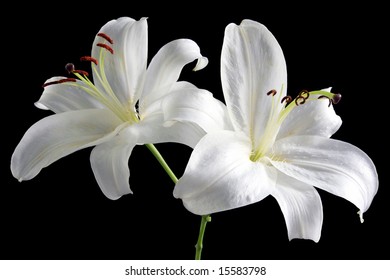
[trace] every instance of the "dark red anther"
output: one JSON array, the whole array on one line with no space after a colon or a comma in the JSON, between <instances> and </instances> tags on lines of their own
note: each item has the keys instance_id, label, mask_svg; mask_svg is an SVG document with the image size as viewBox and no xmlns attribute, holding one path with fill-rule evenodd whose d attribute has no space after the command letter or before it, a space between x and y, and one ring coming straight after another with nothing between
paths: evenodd
<instances>
[{"instance_id":1,"label":"dark red anther","mask_svg":"<svg viewBox=\"0 0 390 280\"><path fill-rule=\"evenodd\" d=\"M97 36L104 38L106 40L111 44L115 43L113 41L107 34L103 33L98 33Z\"/></svg>"},{"instance_id":2,"label":"dark red anther","mask_svg":"<svg viewBox=\"0 0 390 280\"><path fill-rule=\"evenodd\" d=\"M54 81L43 84L42 87L46 87L50 85L59 84L67 82L74 82L78 81L74 78L63 78L65 79L61 79L57 81Z\"/></svg>"},{"instance_id":3,"label":"dark red anther","mask_svg":"<svg viewBox=\"0 0 390 280\"><path fill-rule=\"evenodd\" d=\"M305 99L305 100L309 98L310 94L309 91L305 90L303 90L298 94L298 98L300 97Z\"/></svg>"},{"instance_id":4,"label":"dark red anther","mask_svg":"<svg viewBox=\"0 0 390 280\"><path fill-rule=\"evenodd\" d=\"M295 103L298 107L298 105L301 105L305 103L307 98L303 97L304 96L299 96L295 99Z\"/></svg>"},{"instance_id":5,"label":"dark red anther","mask_svg":"<svg viewBox=\"0 0 390 280\"><path fill-rule=\"evenodd\" d=\"M270 95L275 96L277 93L278 92L274 89L270 90L267 94L269 96Z\"/></svg>"},{"instance_id":6,"label":"dark red anther","mask_svg":"<svg viewBox=\"0 0 390 280\"><path fill-rule=\"evenodd\" d=\"M78 73L85 76L89 76L88 72L87 72L83 70L73 70L72 74L73 73Z\"/></svg>"},{"instance_id":7,"label":"dark red anther","mask_svg":"<svg viewBox=\"0 0 390 280\"><path fill-rule=\"evenodd\" d=\"M288 96L284 96L281 100L281 104L282 103L286 101L286 104L288 104L292 101L292 97L287 95Z\"/></svg>"},{"instance_id":8,"label":"dark red anther","mask_svg":"<svg viewBox=\"0 0 390 280\"><path fill-rule=\"evenodd\" d=\"M97 46L104 48L110 52L111 54L115 54L114 53L113 49L109 46L103 43L97 43Z\"/></svg>"},{"instance_id":9,"label":"dark red anther","mask_svg":"<svg viewBox=\"0 0 390 280\"><path fill-rule=\"evenodd\" d=\"M328 108L329 107L330 107L332 103L332 101L328 96L322 95L318 97L318 99L322 99L325 98L329 100Z\"/></svg>"},{"instance_id":10,"label":"dark red anther","mask_svg":"<svg viewBox=\"0 0 390 280\"><path fill-rule=\"evenodd\" d=\"M98 65L98 63L97 59L94 58L90 56L84 56L80 58L80 61L87 61L92 62L96 65Z\"/></svg>"},{"instance_id":11,"label":"dark red anther","mask_svg":"<svg viewBox=\"0 0 390 280\"><path fill-rule=\"evenodd\" d=\"M67 63L65 66L66 71L70 74L71 73L75 70L75 67L73 63Z\"/></svg>"}]
</instances>

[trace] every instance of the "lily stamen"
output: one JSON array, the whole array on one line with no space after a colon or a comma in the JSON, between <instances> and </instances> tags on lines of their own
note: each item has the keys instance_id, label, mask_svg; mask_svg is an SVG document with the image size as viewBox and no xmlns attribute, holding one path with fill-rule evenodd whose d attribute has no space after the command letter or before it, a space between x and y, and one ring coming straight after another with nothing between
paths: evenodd
<instances>
[{"instance_id":1,"label":"lily stamen","mask_svg":"<svg viewBox=\"0 0 390 280\"><path fill-rule=\"evenodd\" d=\"M270 95L275 96L277 93L278 92L274 89L270 90L267 94L269 96Z\"/></svg>"},{"instance_id":2,"label":"lily stamen","mask_svg":"<svg viewBox=\"0 0 390 280\"><path fill-rule=\"evenodd\" d=\"M97 36L104 38L106 40L111 44L113 44L113 41L107 34L103 33L98 33Z\"/></svg>"},{"instance_id":3,"label":"lily stamen","mask_svg":"<svg viewBox=\"0 0 390 280\"><path fill-rule=\"evenodd\" d=\"M73 70L72 74L73 73L78 73L84 76L89 76L89 73L87 71L81 70Z\"/></svg>"},{"instance_id":4,"label":"lily stamen","mask_svg":"<svg viewBox=\"0 0 390 280\"><path fill-rule=\"evenodd\" d=\"M67 82L74 82L78 81L74 78L64 78L66 79L62 79L57 81L48 82L43 84L42 87L46 87L50 85L59 84Z\"/></svg>"},{"instance_id":5,"label":"lily stamen","mask_svg":"<svg viewBox=\"0 0 390 280\"><path fill-rule=\"evenodd\" d=\"M296 106L302 105L306 102L306 98L302 96L298 96L294 101L295 101Z\"/></svg>"},{"instance_id":6,"label":"lily stamen","mask_svg":"<svg viewBox=\"0 0 390 280\"><path fill-rule=\"evenodd\" d=\"M101 47L107 50L112 54L114 54L114 50L109 46L103 43L97 43L97 46Z\"/></svg>"},{"instance_id":7,"label":"lily stamen","mask_svg":"<svg viewBox=\"0 0 390 280\"><path fill-rule=\"evenodd\" d=\"M98 65L98 61L97 59L90 56L82 56L81 58L80 56L80 61L86 61L93 62L96 66Z\"/></svg>"},{"instance_id":8,"label":"lily stamen","mask_svg":"<svg viewBox=\"0 0 390 280\"><path fill-rule=\"evenodd\" d=\"M281 100L281 103L286 102L286 106L290 103L292 102L292 97L288 95L284 96Z\"/></svg>"},{"instance_id":9,"label":"lily stamen","mask_svg":"<svg viewBox=\"0 0 390 280\"><path fill-rule=\"evenodd\" d=\"M302 90L298 95L298 97L301 97L305 99L305 100L309 98L310 94L309 91L305 90Z\"/></svg>"},{"instance_id":10,"label":"lily stamen","mask_svg":"<svg viewBox=\"0 0 390 280\"><path fill-rule=\"evenodd\" d=\"M341 99L342 95L340 94L333 94L331 97L324 95L319 96L318 99L328 98L327 99L329 100L329 104L328 106L329 108L332 103L333 105L339 103Z\"/></svg>"}]
</instances>

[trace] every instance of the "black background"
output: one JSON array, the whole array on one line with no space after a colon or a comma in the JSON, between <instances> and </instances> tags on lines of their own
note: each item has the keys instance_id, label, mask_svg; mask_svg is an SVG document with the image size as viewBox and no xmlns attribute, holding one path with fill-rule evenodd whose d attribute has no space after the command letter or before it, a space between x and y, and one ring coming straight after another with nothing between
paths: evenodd
<instances>
[{"instance_id":1,"label":"black background","mask_svg":"<svg viewBox=\"0 0 390 280\"><path fill-rule=\"evenodd\" d=\"M3 127L1 153L0 222L0 259L193 259L200 218L185 210L180 201L172 197L173 184L147 149L142 146L135 147L129 162L131 173L130 184L134 193L113 202L104 196L96 183L89 164L90 148L77 152L54 163L32 180L20 183L11 175L9 165L12 152L27 129L33 124L51 113L34 108L33 103L39 99L44 81L51 76L65 75L64 66L68 61L78 63L79 57L89 54L94 36L107 21L122 16L137 18L148 16L149 34L149 61L164 43L179 38L190 38L197 42L202 52L211 61L205 69L195 73L191 71L193 64L185 67L180 78L212 91L217 98L223 100L220 82L219 61L225 26L232 22L238 23L245 18L256 20L266 25L279 41L285 54L288 71L289 95L295 95L302 89L313 90L333 86L334 91L342 94L344 99L334 108L343 120L342 128L332 137L354 144L366 152L376 164L380 181L379 190L361 225L356 207L344 199L319 191L323 202L324 220L320 243L304 240L288 240L283 216L275 200L271 196L253 205L213 215L205 233L203 259L388 259L390 250L387 200L389 196L386 173L388 116L386 106L389 99L385 65L386 56L383 33L380 29L385 19L380 16L380 7L351 6L343 10L337 5L296 6L292 9L280 6L275 8L244 6L238 3L228 11L222 7L212 13L203 13L205 6L190 3L179 6L165 6L173 12L150 14L149 9L138 9L116 5L110 1L99 7L82 7L74 3L42 7L27 7L9 8L10 19L2 23L2 123ZM182 174L191 152L190 148L177 144L158 144L157 147L178 176Z\"/></svg>"}]
</instances>

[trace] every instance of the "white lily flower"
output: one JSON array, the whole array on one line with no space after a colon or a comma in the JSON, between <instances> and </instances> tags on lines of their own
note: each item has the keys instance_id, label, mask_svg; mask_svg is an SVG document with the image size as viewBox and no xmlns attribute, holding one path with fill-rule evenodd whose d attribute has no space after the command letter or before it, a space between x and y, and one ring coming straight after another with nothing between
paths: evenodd
<instances>
[{"instance_id":1,"label":"white lily flower","mask_svg":"<svg viewBox=\"0 0 390 280\"><path fill-rule=\"evenodd\" d=\"M338 102L342 95L330 93L330 89L312 92L302 91L295 100L286 96L287 82L286 64L282 50L277 41L266 27L257 22L245 20L239 25L231 24L226 27L221 57L221 74L222 84L228 110L234 129L210 132L195 147L184 174L175 187L174 196L182 199L185 207L194 214L205 215L240 207L260 201L270 194L276 199L283 213L287 226L289 239L298 238L311 239L317 242L320 238L323 219L322 204L319 195L314 186L350 201L359 208L361 216L369 207L378 187L378 178L374 164L364 152L350 144L329 138L341 126L341 119L335 113L332 105Z\"/></svg>"},{"instance_id":2,"label":"white lily flower","mask_svg":"<svg viewBox=\"0 0 390 280\"><path fill-rule=\"evenodd\" d=\"M32 126L25 134L12 155L11 166L12 173L19 181L32 179L45 167L64 156L86 147L97 146L92 150L90 161L95 177L103 193L110 199L116 199L125 194L130 193L128 159L135 145L139 144L169 142L178 142L194 147L200 138L204 136L205 131L194 124L173 123L168 127L163 126L164 120L163 107L170 107L170 101L163 101L166 96L174 103L176 96L181 98L189 96L188 103L197 100L200 106L191 110L207 110L209 118L218 118L209 122L218 122L220 117L212 112L224 112L224 105L212 97L208 91L198 89L188 82L177 82L182 68L187 64L197 59L196 71L207 65L208 59L202 56L196 43L188 39L175 40L162 47L152 60L147 69L147 51L148 47L147 22L145 18L138 21L124 17L109 22L102 27L93 43L91 56L81 57L82 61L91 62L94 84L88 77L88 72L76 70L73 64L68 64L65 68L77 78L55 77L47 80L44 86L44 91L36 106L42 109L49 109L56 113L43 119Z\"/></svg>"}]
</instances>

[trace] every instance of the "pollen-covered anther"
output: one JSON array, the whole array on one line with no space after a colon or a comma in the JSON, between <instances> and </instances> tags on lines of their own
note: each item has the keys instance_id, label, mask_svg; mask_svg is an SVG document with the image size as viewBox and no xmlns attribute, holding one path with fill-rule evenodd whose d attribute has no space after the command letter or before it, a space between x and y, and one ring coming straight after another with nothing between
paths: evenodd
<instances>
[{"instance_id":1,"label":"pollen-covered anther","mask_svg":"<svg viewBox=\"0 0 390 280\"><path fill-rule=\"evenodd\" d=\"M320 99L327 98L329 101L328 107L330 107L332 103L333 105L339 103L341 99L342 95L340 94L333 94L332 98L328 97L329 96L323 95L319 96L318 99Z\"/></svg>"},{"instance_id":2,"label":"pollen-covered anther","mask_svg":"<svg viewBox=\"0 0 390 280\"><path fill-rule=\"evenodd\" d=\"M86 61L93 62L97 67L98 63L98 60L90 56L82 56L81 58L80 56L80 61Z\"/></svg>"},{"instance_id":3,"label":"pollen-covered anther","mask_svg":"<svg viewBox=\"0 0 390 280\"><path fill-rule=\"evenodd\" d=\"M113 41L107 34L103 33L98 33L97 36L100 37L104 38L106 40L111 44L115 43Z\"/></svg>"},{"instance_id":4,"label":"pollen-covered anther","mask_svg":"<svg viewBox=\"0 0 390 280\"><path fill-rule=\"evenodd\" d=\"M292 97L288 95L286 96L285 96L281 99L281 103L282 103L286 102L286 106L287 105L292 102Z\"/></svg>"},{"instance_id":5,"label":"pollen-covered anther","mask_svg":"<svg viewBox=\"0 0 390 280\"><path fill-rule=\"evenodd\" d=\"M332 103L332 101L328 96L322 95L318 97L318 99L322 99L325 98L329 100L329 102L328 106L329 108Z\"/></svg>"},{"instance_id":6,"label":"pollen-covered anther","mask_svg":"<svg viewBox=\"0 0 390 280\"><path fill-rule=\"evenodd\" d=\"M305 99L306 100L308 99L310 95L309 91L305 90L303 90L298 94L298 98L300 97Z\"/></svg>"},{"instance_id":7,"label":"pollen-covered anther","mask_svg":"<svg viewBox=\"0 0 390 280\"><path fill-rule=\"evenodd\" d=\"M57 81L48 82L43 84L42 87L46 87L50 85L59 84L67 82L76 82L76 79L74 78L63 78L65 79L61 79Z\"/></svg>"},{"instance_id":8,"label":"pollen-covered anther","mask_svg":"<svg viewBox=\"0 0 390 280\"><path fill-rule=\"evenodd\" d=\"M308 98L309 98L310 94L307 90L302 90L295 99L295 103L297 106L300 105L304 104Z\"/></svg>"},{"instance_id":9,"label":"pollen-covered anther","mask_svg":"<svg viewBox=\"0 0 390 280\"><path fill-rule=\"evenodd\" d=\"M89 76L89 73L87 71L81 70L73 70L72 74L73 73L78 73L85 76Z\"/></svg>"},{"instance_id":10,"label":"pollen-covered anther","mask_svg":"<svg viewBox=\"0 0 390 280\"><path fill-rule=\"evenodd\" d=\"M299 97L295 98L295 100L294 100L296 105L299 106L297 105L302 105L306 102L306 98L305 98L301 96L297 96Z\"/></svg>"},{"instance_id":11,"label":"pollen-covered anther","mask_svg":"<svg viewBox=\"0 0 390 280\"><path fill-rule=\"evenodd\" d=\"M275 96L277 93L278 92L274 89L273 89L268 92L267 93L268 96L273 95L271 96Z\"/></svg>"},{"instance_id":12,"label":"pollen-covered anther","mask_svg":"<svg viewBox=\"0 0 390 280\"><path fill-rule=\"evenodd\" d=\"M112 54L114 54L114 50L109 46L107 44L101 43L97 43L97 46L101 47L107 50Z\"/></svg>"}]
</instances>

